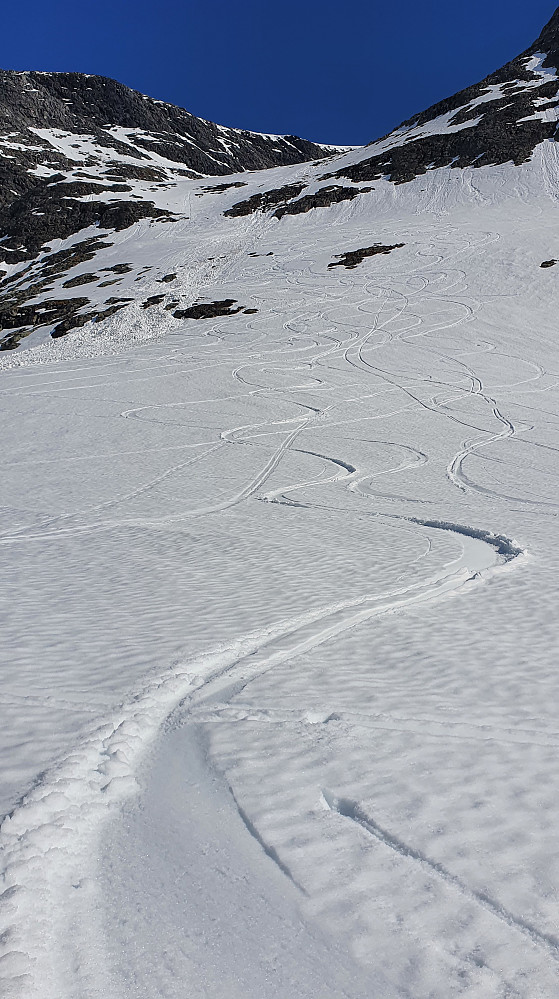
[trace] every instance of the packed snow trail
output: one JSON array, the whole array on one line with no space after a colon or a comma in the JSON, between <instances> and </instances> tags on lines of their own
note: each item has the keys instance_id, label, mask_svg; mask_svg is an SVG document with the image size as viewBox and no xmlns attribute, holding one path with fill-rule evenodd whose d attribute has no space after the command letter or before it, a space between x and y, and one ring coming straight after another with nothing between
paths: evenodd
<instances>
[{"instance_id":1,"label":"packed snow trail","mask_svg":"<svg viewBox=\"0 0 559 999\"><path fill-rule=\"evenodd\" d=\"M238 693L251 679L296 656L305 653L373 618L449 596L480 575L505 566L507 560L522 554L503 539L477 540L476 532L458 529L463 536L463 556L433 580L382 596L343 602L283 623L280 627L245 637L229 648L216 649L161 676L81 746L43 779L0 826L3 895L0 913L4 952L1 958L12 979L11 996L23 994L48 999L73 994L72 965L78 966L81 985L91 995L104 994L95 978L100 954L92 956L93 967L89 968L82 952L87 949L87 908L96 905L94 879L86 875L88 853L97 846L100 824L105 820L107 807L114 807L137 789L134 773L161 726L177 704L193 691L201 690L205 697L232 685ZM435 530L453 530L447 525L427 525Z\"/></svg>"}]
</instances>

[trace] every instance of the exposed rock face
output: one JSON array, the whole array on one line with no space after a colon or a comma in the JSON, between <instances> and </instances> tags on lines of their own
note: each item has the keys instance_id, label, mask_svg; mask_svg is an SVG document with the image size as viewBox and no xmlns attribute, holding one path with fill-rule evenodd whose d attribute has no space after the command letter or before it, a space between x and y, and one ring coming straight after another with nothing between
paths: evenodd
<instances>
[{"instance_id":1,"label":"exposed rock face","mask_svg":"<svg viewBox=\"0 0 559 999\"><path fill-rule=\"evenodd\" d=\"M199 175L218 175L301 162L330 155L333 150L294 136L271 137L243 130L226 128L196 117L184 109L147 97L109 78L73 73L48 73L4 71L0 73L0 84L4 125L23 134L31 128L64 130L77 136L89 135L108 150L129 154L131 148L139 166L149 161L153 152Z\"/></svg>"},{"instance_id":2,"label":"exposed rock face","mask_svg":"<svg viewBox=\"0 0 559 999\"><path fill-rule=\"evenodd\" d=\"M34 257L45 243L55 239L64 239L92 225L98 225L101 229L119 231L127 228L142 218L163 219L172 220L172 215L167 211L157 208L153 201L92 200L80 200L85 196L99 194L108 189L100 185L85 185L70 183L44 183L7 205L0 213L0 233L4 239L0 246L0 257L8 263L20 262Z\"/></svg>"},{"instance_id":3,"label":"exposed rock face","mask_svg":"<svg viewBox=\"0 0 559 999\"><path fill-rule=\"evenodd\" d=\"M369 181L385 176L396 183L404 183L429 170L443 166L461 167L470 166L478 167L510 161L518 165L529 159L536 146L546 139L555 139L557 132L559 85L556 69L559 65L559 8L535 42L522 54L480 82L439 103L404 123L393 132L370 145L371 155L354 164L324 175L323 179L344 177L356 182Z\"/></svg>"},{"instance_id":4,"label":"exposed rock face","mask_svg":"<svg viewBox=\"0 0 559 999\"><path fill-rule=\"evenodd\" d=\"M248 199L237 203L223 213L228 217L238 217L245 216L258 212L265 212L275 208L274 217L280 219L285 215L295 215L305 213L314 208L327 207L331 205L354 199L358 194L373 190L369 187L359 189L347 186L329 185L301 198L299 196L305 188L305 184L292 184L277 189L273 189L254 195Z\"/></svg>"}]
</instances>

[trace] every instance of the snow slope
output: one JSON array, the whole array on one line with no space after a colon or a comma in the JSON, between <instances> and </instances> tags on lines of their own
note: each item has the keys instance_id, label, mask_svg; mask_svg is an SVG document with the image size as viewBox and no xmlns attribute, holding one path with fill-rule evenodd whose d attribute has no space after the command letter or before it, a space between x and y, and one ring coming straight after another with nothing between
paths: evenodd
<instances>
[{"instance_id":1,"label":"snow slope","mask_svg":"<svg viewBox=\"0 0 559 999\"><path fill-rule=\"evenodd\" d=\"M559 170L555 142L546 139L526 164L432 170L401 186L382 178L350 200L298 214L223 214L256 194L300 183L310 195L325 189L324 165L302 164L241 176L245 187L210 192L186 177L165 193L167 208L189 207L172 227L143 220L113 236L94 267L131 262L117 289L120 297L135 283L143 296L96 328L93 322L57 341L37 334L2 358L3 463L1 552L4 571L2 666L2 870L0 971L6 996L47 999L212 996L555 998L559 982L557 641L559 354L557 343L558 269L539 265L559 255ZM232 299L239 312L207 319L178 318L164 305L190 306L197 297L204 304ZM396 247L346 269L339 255L377 244ZM158 292L164 298L144 310L141 303Z\"/></svg>"}]
</instances>

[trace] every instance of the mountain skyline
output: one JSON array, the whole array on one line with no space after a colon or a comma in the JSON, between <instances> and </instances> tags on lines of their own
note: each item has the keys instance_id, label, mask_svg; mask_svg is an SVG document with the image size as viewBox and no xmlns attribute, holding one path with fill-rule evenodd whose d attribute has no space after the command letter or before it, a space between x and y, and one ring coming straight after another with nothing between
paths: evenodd
<instances>
[{"instance_id":1,"label":"mountain skyline","mask_svg":"<svg viewBox=\"0 0 559 999\"><path fill-rule=\"evenodd\" d=\"M147 3L114 5L101 0L95 18L89 18L85 8L68 7L68 0L57 0L47 8L33 0L25 8L9 7L0 44L0 65L18 70L77 71L110 77L151 96L187 108L198 116L224 125L269 133L298 134L320 143L361 145L383 134L413 114L495 70L521 51L551 16L554 4L539 0L528 6L517 0L494 0L490 5L474 0L467 8L443 6L432 0L420 7L405 0L397 8L359 0L348 17L341 18L333 0L321 5L311 2L261 6L249 0L235 6L217 0L210 7L165 0L156 9Z\"/></svg>"}]
</instances>

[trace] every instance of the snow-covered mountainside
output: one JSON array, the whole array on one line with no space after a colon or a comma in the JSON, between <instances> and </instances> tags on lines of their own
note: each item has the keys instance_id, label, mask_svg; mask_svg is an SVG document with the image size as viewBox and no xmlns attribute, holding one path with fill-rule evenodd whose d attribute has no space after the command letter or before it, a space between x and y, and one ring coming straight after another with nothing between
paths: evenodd
<instances>
[{"instance_id":1,"label":"snow-covered mountainside","mask_svg":"<svg viewBox=\"0 0 559 999\"><path fill-rule=\"evenodd\" d=\"M558 720L559 476L559 168L555 108L558 10L534 46L495 75L359 151L211 177L173 175L165 160L166 182L126 177L128 204L153 202L157 214L120 226L112 215L53 238L35 255L5 263L2 362L1 600L0 851L0 982L8 999L199 999L556 999L559 989ZM118 192L82 193L67 200L113 212ZM88 155L102 157L102 143L83 138ZM76 167L98 178L102 161Z\"/></svg>"},{"instance_id":2,"label":"snow-covered mountainside","mask_svg":"<svg viewBox=\"0 0 559 999\"><path fill-rule=\"evenodd\" d=\"M559 86L554 64L559 60L559 20L555 14L535 43L520 56L481 82L409 120L383 139L324 165L320 160L338 151L289 136L265 136L215 125L104 78L74 74L4 72L0 74L2 127L0 139L0 274L0 350L15 350L29 334L58 338L89 323L101 323L140 299L136 279L152 265L150 252L139 269L134 261L123 260L119 244L142 231L142 242L157 239L163 227L171 227L176 242L183 237L184 222L192 222L193 197L219 197L229 211L234 200L249 201L246 212L295 213L348 200L371 190L356 187L385 177L398 185L442 166L458 167L527 162L541 143L555 137ZM307 161L315 161L295 184L275 184L271 176L260 179L254 201L240 195L248 184L243 176L208 182L205 178ZM161 290L151 281L149 300ZM199 185L185 184L185 178L200 178ZM105 291L114 285L123 295Z\"/></svg>"},{"instance_id":3,"label":"snow-covered mountainside","mask_svg":"<svg viewBox=\"0 0 559 999\"><path fill-rule=\"evenodd\" d=\"M110 79L85 74L0 71L0 273L0 277L13 272L1 264L17 265L17 273L28 280L0 284L0 328L9 331L0 341L0 348L14 349L20 338L36 326L51 328L63 319L66 329L78 327L86 319L101 320L121 308L118 303L86 310L87 296L45 297L75 266L91 259L103 244L99 239L73 239L84 229L94 229L97 236L128 229L140 220L173 223L176 215L165 206L165 194L180 178L216 176L327 157L338 150L292 136L265 135L221 126L198 118L183 109L144 96ZM49 244L67 240L72 237L72 252L53 253ZM30 269L29 261L38 260L38 265Z\"/></svg>"}]
</instances>

